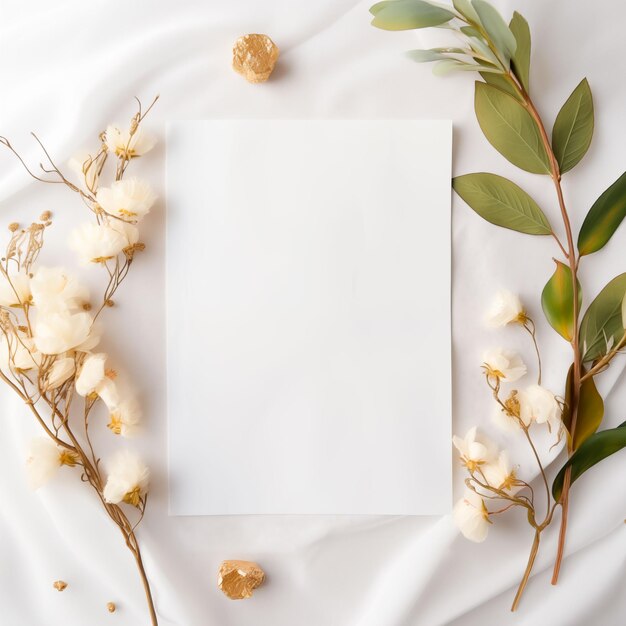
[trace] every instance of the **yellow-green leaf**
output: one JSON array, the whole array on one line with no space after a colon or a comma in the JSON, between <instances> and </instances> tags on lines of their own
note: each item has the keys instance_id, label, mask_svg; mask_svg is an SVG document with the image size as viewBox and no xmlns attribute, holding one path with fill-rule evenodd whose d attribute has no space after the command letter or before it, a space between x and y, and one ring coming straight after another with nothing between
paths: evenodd
<instances>
[{"instance_id":1,"label":"yellow-green leaf","mask_svg":"<svg viewBox=\"0 0 626 626\"><path fill-rule=\"evenodd\" d=\"M522 169L533 173L550 174L550 166L548 157L538 129L531 115L521 104L518 100L494 86L477 81L475 88L475 111L482 130L489 142L506 158L512 163Z\"/></svg>"},{"instance_id":2,"label":"yellow-green leaf","mask_svg":"<svg viewBox=\"0 0 626 626\"><path fill-rule=\"evenodd\" d=\"M568 467L571 467L571 484L575 482L581 475L596 464L615 453L626 447L626 422L622 422L618 427L595 433L581 445L565 464L556 477L552 486L552 493L555 501L559 501L562 491L565 473Z\"/></svg>"},{"instance_id":3,"label":"yellow-green leaf","mask_svg":"<svg viewBox=\"0 0 626 626\"><path fill-rule=\"evenodd\" d=\"M623 220L626 215L626 173L624 173L598 198L589 211L581 228L578 239L578 250L581 255L586 255L596 252L606 245Z\"/></svg>"},{"instance_id":4,"label":"yellow-green leaf","mask_svg":"<svg viewBox=\"0 0 626 626\"><path fill-rule=\"evenodd\" d=\"M556 270L544 288L541 299L544 313L551 326L562 336L570 342L574 332L574 302L572 273L570 267L556 260ZM579 307L582 302L582 290L578 282L578 297Z\"/></svg>"},{"instance_id":5,"label":"yellow-green leaf","mask_svg":"<svg viewBox=\"0 0 626 626\"><path fill-rule=\"evenodd\" d=\"M594 127L594 112L592 95L587 79L583 79L574 90L557 115L552 134L552 142L553 150L559 164L561 173L571 170L583 157L587 151L592 139Z\"/></svg>"},{"instance_id":6,"label":"yellow-green leaf","mask_svg":"<svg viewBox=\"0 0 626 626\"><path fill-rule=\"evenodd\" d=\"M523 16L517 12L514 13L509 26L514 36L517 43L516 51L512 58L513 70L527 93L529 90L529 79L531 46L531 39L529 25Z\"/></svg>"},{"instance_id":7,"label":"yellow-green leaf","mask_svg":"<svg viewBox=\"0 0 626 626\"><path fill-rule=\"evenodd\" d=\"M393 31L415 29L437 26L449 21L454 17L453 13L439 6L433 5L423 0L386 0L375 4L370 8L370 12L373 16L372 25L381 29Z\"/></svg>"},{"instance_id":8,"label":"yellow-green leaf","mask_svg":"<svg viewBox=\"0 0 626 626\"><path fill-rule=\"evenodd\" d=\"M580 341L583 351L583 362L589 362L602 357L621 340L624 334L624 321L622 315L622 308L626 292L626 273L622 273L609 282L592 302L583 317L580 328Z\"/></svg>"},{"instance_id":9,"label":"yellow-green leaf","mask_svg":"<svg viewBox=\"0 0 626 626\"><path fill-rule=\"evenodd\" d=\"M518 93L510 82L504 75L492 73L480 72L481 77L483 78L485 82L509 94L519 101L521 101L519 93Z\"/></svg>"},{"instance_id":10,"label":"yellow-green leaf","mask_svg":"<svg viewBox=\"0 0 626 626\"><path fill-rule=\"evenodd\" d=\"M601 423L604 416L604 402L599 393L592 377L584 381L580 387L575 430L573 438L571 439L574 450L578 449L583 442L596 432ZM573 364L568 372L565 396L565 406L562 417L563 422L571 437L571 425L572 415L571 411L573 391ZM583 367L582 374L586 373Z\"/></svg>"},{"instance_id":11,"label":"yellow-green leaf","mask_svg":"<svg viewBox=\"0 0 626 626\"><path fill-rule=\"evenodd\" d=\"M523 233L537 235L550 235L552 231L546 216L538 205L527 193L514 183L505 178L489 173L474 173L453 178L453 188L470 207L483 218L493 224Z\"/></svg>"}]
</instances>

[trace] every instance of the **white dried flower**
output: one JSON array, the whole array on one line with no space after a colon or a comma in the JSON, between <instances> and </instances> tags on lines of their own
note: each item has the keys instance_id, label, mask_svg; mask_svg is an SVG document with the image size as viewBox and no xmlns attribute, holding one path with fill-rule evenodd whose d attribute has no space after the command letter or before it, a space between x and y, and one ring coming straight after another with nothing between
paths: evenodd
<instances>
[{"instance_id":1,"label":"white dried flower","mask_svg":"<svg viewBox=\"0 0 626 626\"><path fill-rule=\"evenodd\" d=\"M477 427L473 427L467 433L463 439L457 436L453 436L453 443L459 452L461 460L470 472L474 471L481 465L491 462L495 457L497 453L495 444L485 436L477 437Z\"/></svg>"},{"instance_id":2,"label":"white dried flower","mask_svg":"<svg viewBox=\"0 0 626 626\"><path fill-rule=\"evenodd\" d=\"M527 372L527 368L520 355L515 351L499 348L495 348L484 353L483 360L483 364L488 375L492 378L498 379L504 382L512 382L517 380L524 376Z\"/></svg>"},{"instance_id":3,"label":"white dried flower","mask_svg":"<svg viewBox=\"0 0 626 626\"><path fill-rule=\"evenodd\" d=\"M62 267L41 267L36 270L31 280L31 290L34 304L42 311L63 313L81 309L88 301L89 295L87 288L80 284L76 278Z\"/></svg>"},{"instance_id":4,"label":"white dried flower","mask_svg":"<svg viewBox=\"0 0 626 626\"><path fill-rule=\"evenodd\" d=\"M492 421L494 425L507 434L518 433L521 427L518 420L507 413L500 404L494 402L494 407L492 417Z\"/></svg>"},{"instance_id":5,"label":"white dried flower","mask_svg":"<svg viewBox=\"0 0 626 626\"><path fill-rule=\"evenodd\" d=\"M90 190L94 190L97 186L99 177L98 170L98 164L92 161L92 156L86 152L80 152L69 159L68 166L85 185Z\"/></svg>"},{"instance_id":6,"label":"white dried flower","mask_svg":"<svg viewBox=\"0 0 626 626\"><path fill-rule=\"evenodd\" d=\"M538 385L532 385L517 393L517 400L519 403L520 418L527 427L533 422L540 424L547 423L550 430L554 429L559 432L561 424L561 408L554 394L545 388Z\"/></svg>"},{"instance_id":7,"label":"white dried flower","mask_svg":"<svg viewBox=\"0 0 626 626\"><path fill-rule=\"evenodd\" d=\"M122 220L112 219L109 223L109 227L120 233L125 239L126 243L125 247L133 246L135 244L139 241L139 231L137 227L130 223Z\"/></svg>"},{"instance_id":8,"label":"white dried flower","mask_svg":"<svg viewBox=\"0 0 626 626\"><path fill-rule=\"evenodd\" d=\"M26 371L35 367L39 367L41 360L41 356L35 348L33 340L24 333L20 332L14 334L0 335L0 368L5 371L13 369Z\"/></svg>"},{"instance_id":9,"label":"white dried flower","mask_svg":"<svg viewBox=\"0 0 626 626\"><path fill-rule=\"evenodd\" d=\"M56 358L52 365L45 373L45 377L43 383L43 387L45 391L53 390L59 387L69 379L75 373L75 362L73 358L68 357Z\"/></svg>"},{"instance_id":10,"label":"white dried flower","mask_svg":"<svg viewBox=\"0 0 626 626\"><path fill-rule=\"evenodd\" d=\"M79 256L82 263L87 264L91 262L96 263L102 263L114 258L128 245L126 237L122 233L106 224L86 223L76 229L70 234L69 245Z\"/></svg>"},{"instance_id":11,"label":"white dried flower","mask_svg":"<svg viewBox=\"0 0 626 626\"><path fill-rule=\"evenodd\" d=\"M508 455L506 451L501 451L496 461L483 465L480 469L488 485L497 489L508 491L512 490L515 486L516 478L515 472L511 466Z\"/></svg>"},{"instance_id":12,"label":"white dried flower","mask_svg":"<svg viewBox=\"0 0 626 626\"><path fill-rule=\"evenodd\" d=\"M106 377L105 366L107 355L103 353L98 353L94 354L88 354L83 361L75 381L76 390L79 395L86 396L95 393Z\"/></svg>"},{"instance_id":13,"label":"white dried flower","mask_svg":"<svg viewBox=\"0 0 626 626\"><path fill-rule=\"evenodd\" d=\"M453 515L455 521L462 534L471 541L479 543L484 541L487 537L490 523L488 510L482 497L472 490L467 489L463 498L457 502L454 508Z\"/></svg>"},{"instance_id":14,"label":"white dried flower","mask_svg":"<svg viewBox=\"0 0 626 626\"><path fill-rule=\"evenodd\" d=\"M108 477L103 493L106 502L116 504L122 502L138 506L142 497L146 494L149 482L149 471L146 465L134 454L127 450L120 450L112 459L110 463Z\"/></svg>"},{"instance_id":15,"label":"white dried flower","mask_svg":"<svg viewBox=\"0 0 626 626\"><path fill-rule=\"evenodd\" d=\"M9 280L4 275L0 277L0 305L7 307L19 307L25 303L29 303L31 298L30 279L29 275L22 271L9 275Z\"/></svg>"},{"instance_id":16,"label":"white dried flower","mask_svg":"<svg viewBox=\"0 0 626 626\"><path fill-rule=\"evenodd\" d=\"M97 191L96 199L101 208L109 214L125 220L139 221L149 212L157 197L149 185L140 179L132 178L114 182L110 187L102 187Z\"/></svg>"},{"instance_id":17,"label":"white dried flower","mask_svg":"<svg viewBox=\"0 0 626 626\"><path fill-rule=\"evenodd\" d=\"M95 391L100 398L105 404L111 412L120 402L120 398L118 388L114 381L107 376L106 375Z\"/></svg>"},{"instance_id":18,"label":"white dried flower","mask_svg":"<svg viewBox=\"0 0 626 626\"><path fill-rule=\"evenodd\" d=\"M78 460L76 454L58 446L50 439L46 437L39 437L31 440L29 455L27 459L27 472L29 484L32 489L37 489L42 486L52 478L60 467L64 465L71 466L75 466Z\"/></svg>"},{"instance_id":19,"label":"white dried flower","mask_svg":"<svg viewBox=\"0 0 626 626\"><path fill-rule=\"evenodd\" d=\"M151 150L156 145L156 138L145 132L140 126L131 137L130 130L122 130L116 125L109 125L105 132L105 143L109 151L122 158L131 158L143 155Z\"/></svg>"},{"instance_id":20,"label":"white dried flower","mask_svg":"<svg viewBox=\"0 0 626 626\"><path fill-rule=\"evenodd\" d=\"M51 313L38 316L34 329L34 344L41 353L51 355L64 353L73 349L88 349L98 338L93 330L93 319L86 311L72 314L62 313Z\"/></svg>"},{"instance_id":21,"label":"white dried flower","mask_svg":"<svg viewBox=\"0 0 626 626\"><path fill-rule=\"evenodd\" d=\"M136 434L138 425L141 418L141 409L137 401L133 397L120 402L110 413L110 420L108 427L114 433L126 437L131 437Z\"/></svg>"},{"instance_id":22,"label":"white dried flower","mask_svg":"<svg viewBox=\"0 0 626 626\"><path fill-rule=\"evenodd\" d=\"M502 327L512 323L525 323L527 319L525 311L518 296L507 290L501 290L496 294L486 315L486 322L489 327Z\"/></svg>"}]
</instances>

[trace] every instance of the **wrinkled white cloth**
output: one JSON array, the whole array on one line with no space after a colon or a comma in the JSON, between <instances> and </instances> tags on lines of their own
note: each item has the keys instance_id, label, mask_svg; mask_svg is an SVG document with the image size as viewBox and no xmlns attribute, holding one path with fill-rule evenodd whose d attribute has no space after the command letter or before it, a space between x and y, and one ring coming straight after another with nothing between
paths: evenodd
<instances>
[{"instance_id":1,"label":"wrinkled white cloth","mask_svg":"<svg viewBox=\"0 0 626 626\"><path fill-rule=\"evenodd\" d=\"M424 626L498 624L569 626L618 626L626 617L625 452L591 470L573 489L567 554L558 587L549 584L558 524L544 536L534 574L518 614L507 611L525 564L532 537L521 513L500 516L483 545L473 545L459 536L450 518L256 517L169 518L167 512L164 317L164 204L162 199L142 229L148 250L139 257L119 297L120 307L109 311L104 347L141 392L147 427L136 443L154 470L148 513L139 532L162 626ZM403 57L403 50L437 45L438 32L387 33L369 27L368 2L329 0L134 1L4 0L0 7L0 129L35 167L41 155L27 132L35 130L60 164L112 121L124 122L133 113L133 95L148 103L157 92L162 97L147 124L162 137L164 120L222 117L325 118L442 118L455 120L454 172L492 171L509 177L530 191L556 225L560 221L550 180L514 169L484 140L473 114L472 75L441 79ZM109 623L134 626L148 624L140 582L119 535L74 473L64 468L56 482L34 494L27 489L23 470L26 445L36 428L25 406L2 388L0 458L0 623L10 626L79 626ZM550 121L581 78L587 75L595 97L597 130L588 156L563 182L576 228L594 199L624 171L624 46L619 0L497 1L496 5L508 16L516 7L528 18L533 34L532 90L542 114ZM493 344L517 348L533 363L528 337L513 329L487 331L482 324L483 309L497 287L519 290L537 324L545 361L545 385L562 394L569 348L543 321L538 294L553 270L554 242L496 229L453 198L454 431L462 434L476 422L490 427L491 402L478 369L483 350ZM0 152L0 215L2 223L32 220L45 208L54 211L55 221L42 262L60 261L68 229L85 215L79 200L61 188L33 183L6 149ZM271 82L251 86L229 68L232 42L246 32L267 32L281 48L281 58ZM224 558L256 559L267 570L268 583L247 602L229 602L216 587L216 571ZM609 279L624 270L624 226L605 250L583 262L581 271L586 304ZM601 389L608 394L606 427L625 420L626 390L621 361L602 376ZM154 183L163 199L163 144L134 169ZM525 478L537 476L521 441L504 437ZM96 440L105 460L118 443L101 423ZM70 583L62 594L51 588L57 578ZM461 496L463 474L456 467L455 490ZM105 612L109 600L119 605L114 617ZM104 278L93 268L88 275L93 285ZM548 461L558 454L545 446L541 450ZM559 456L548 468L553 476L563 458ZM414 241L428 236L428 223Z\"/></svg>"}]
</instances>

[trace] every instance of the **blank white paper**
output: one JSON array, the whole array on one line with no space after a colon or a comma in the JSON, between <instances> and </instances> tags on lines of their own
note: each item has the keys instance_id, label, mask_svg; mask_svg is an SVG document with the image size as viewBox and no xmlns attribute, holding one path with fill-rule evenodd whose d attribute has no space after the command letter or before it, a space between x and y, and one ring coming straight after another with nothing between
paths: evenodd
<instances>
[{"instance_id":1,"label":"blank white paper","mask_svg":"<svg viewBox=\"0 0 626 626\"><path fill-rule=\"evenodd\" d=\"M167 149L167 315L170 512L175 515L275 514L379 514L431 515L449 513L451 502L450 265L451 123L447 121L237 121L176 122L169 125Z\"/></svg>"}]
</instances>

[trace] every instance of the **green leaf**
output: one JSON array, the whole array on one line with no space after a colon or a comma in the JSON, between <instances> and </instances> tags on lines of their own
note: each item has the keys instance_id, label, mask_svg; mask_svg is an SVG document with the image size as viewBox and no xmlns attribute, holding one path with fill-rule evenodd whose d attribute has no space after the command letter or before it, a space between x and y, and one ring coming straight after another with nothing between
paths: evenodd
<instances>
[{"instance_id":1,"label":"green leaf","mask_svg":"<svg viewBox=\"0 0 626 626\"><path fill-rule=\"evenodd\" d=\"M591 142L594 128L594 111L591 91L587 79L583 79L574 90L557 115L552 134L552 142L553 150L559 164L561 173L571 170L583 157L587 151Z\"/></svg>"},{"instance_id":2,"label":"green leaf","mask_svg":"<svg viewBox=\"0 0 626 626\"><path fill-rule=\"evenodd\" d=\"M618 427L602 431L594 434L587 439L565 464L556 477L552 486L552 493L556 502L560 499L566 470L571 466L571 475L570 484L574 483L582 474L599 462L626 447L626 422L622 422Z\"/></svg>"},{"instance_id":3,"label":"green leaf","mask_svg":"<svg viewBox=\"0 0 626 626\"><path fill-rule=\"evenodd\" d=\"M406 55L412 60L421 63L426 62L430 62L444 59L448 58L443 53L432 50L412 50L407 52Z\"/></svg>"},{"instance_id":4,"label":"green leaf","mask_svg":"<svg viewBox=\"0 0 626 626\"><path fill-rule=\"evenodd\" d=\"M453 13L441 7L433 5L423 0L386 0L375 4L369 9L373 16L372 25L381 29L393 31L415 29L436 26L449 21L454 17Z\"/></svg>"},{"instance_id":5,"label":"green leaf","mask_svg":"<svg viewBox=\"0 0 626 626\"><path fill-rule=\"evenodd\" d=\"M476 11L472 5L470 0L453 0L453 5L456 10L470 21L480 25L480 19Z\"/></svg>"},{"instance_id":6,"label":"green leaf","mask_svg":"<svg viewBox=\"0 0 626 626\"><path fill-rule=\"evenodd\" d=\"M514 183L503 177L488 173L474 173L453 178L453 188L459 195L473 210L490 223L523 233L535 235L548 235L552 233L551 227L543 211L529 195Z\"/></svg>"},{"instance_id":7,"label":"green leaf","mask_svg":"<svg viewBox=\"0 0 626 626\"><path fill-rule=\"evenodd\" d=\"M562 336L567 340L571 341L574 329L574 314L573 283L571 270L568 266L556 260L556 270L544 288L541 299L544 313L551 326ZM578 295L579 307L582 302L582 290L578 282Z\"/></svg>"},{"instance_id":8,"label":"green leaf","mask_svg":"<svg viewBox=\"0 0 626 626\"><path fill-rule=\"evenodd\" d=\"M508 66L508 62L515 53L516 49L516 42L515 37L506 23L496 9L490 4L484 0L472 0L472 4L485 30L500 53L502 61Z\"/></svg>"},{"instance_id":9,"label":"green leaf","mask_svg":"<svg viewBox=\"0 0 626 626\"><path fill-rule=\"evenodd\" d=\"M529 90L529 76L531 48L531 39L529 25L523 16L517 12L514 12L509 27L515 38L516 42L516 49L512 59L513 68L515 73L527 93Z\"/></svg>"},{"instance_id":10,"label":"green leaf","mask_svg":"<svg viewBox=\"0 0 626 626\"><path fill-rule=\"evenodd\" d=\"M512 96L489 84L477 82L475 88L475 111L482 130L489 142L506 158L515 165L526 171L541 174L550 174L549 160L538 129L529 112Z\"/></svg>"},{"instance_id":11,"label":"green leaf","mask_svg":"<svg viewBox=\"0 0 626 626\"><path fill-rule=\"evenodd\" d=\"M624 321L622 315L622 308L626 292L626 273L622 273L609 282L592 302L583 317L580 328L580 340L583 350L583 362L589 362L602 357L621 340L624 334Z\"/></svg>"},{"instance_id":12,"label":"green leaf","mask_svg":"<svg viewBox=\"0 0 626 626\"><path fill-rule=\"evenodd\" d=\"M482 71L480 74L486 83L490 84L511 95L521 102L520 96L513 86L503 75L499 74L487 73L483 74Z\"/></svg>"},{"instance_id":13,"label":"green leaf","mask_svg":"<svg viewBox=\"0 0 626 626\"><path fill-rule=\"evenodd\" d=\"M626 216L626 173L624 173L598 198L589 211L580 230L578 241L578 250L581 255L591 254L601 249L610 239Z\"/></svg>"},{"instance_id":14,"label":"green leaf","mask_svg":"<svg viewBox=\"0 0 626 626\"><path fill-rule=\"evenodd\" d=\"M582 443L595 433L602 421L604 414L604 402L597 389L593 377L584 381L580 387L577 414L576 426L572 444L574 450L578 449ZM573 364L569 370L566 383L565 406L562 416L562 420L571 437L571 411L573 391ZM583 367L582 374L586 373Z\"/></svg>"},{"instance_id":15,"label":"green leaf","mask_svg":"<svg viewBox=\"0 0 626 626\"><path fill-rule=\"evenodd\" d=\"M478 66L474 63L466 63L456 59L449 58L440 61L434 66L433 71L434 75L444 76L456 71L475 71L480 70L485 73L490 73L492 72L501 74L500 70L496 68L490 68Z\"/></svg>"}]
</instances>

